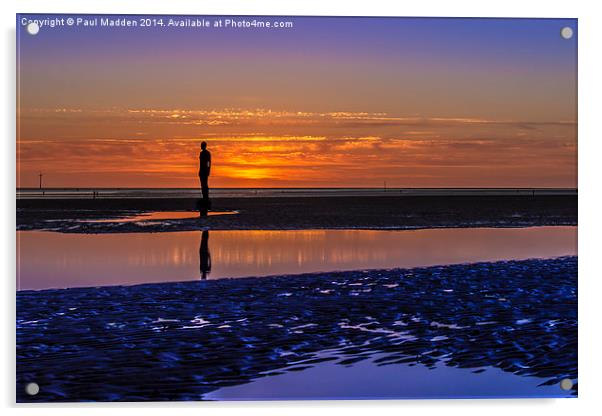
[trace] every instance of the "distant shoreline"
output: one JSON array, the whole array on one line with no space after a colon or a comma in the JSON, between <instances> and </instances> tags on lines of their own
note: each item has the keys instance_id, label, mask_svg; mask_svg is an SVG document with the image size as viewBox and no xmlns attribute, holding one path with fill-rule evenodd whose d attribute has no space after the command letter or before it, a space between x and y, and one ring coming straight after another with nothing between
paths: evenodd
<instances>
[{"instance_id":1,"label":"distant shoreline","mask_svg":"<svg viewBox=\"0 0 602 416\"><path fill-rule=\"evenodd\" d=\"M380 188L214 188L210 191L212 198L277 197L313 197L366 196L495 196L535 196L558 195L578 195L578 188L387 188ZM16 199L103 199L126 198L199 198L199 188L35 188L16 188Z\"/></svg>"},{"instance_id":2,"label":"distant shoreline","mask_svg":"<svg viewBox=\"0 0 602 416\"><path fill-rule=\"evenodd\" d=\"M477 196L461 195L409 195L389 194L385 196L361 195L350 196L346 195L305 197L297 195L264 197L231 197L215 198L212 207L213 211L236 211L237 215L226 215L163 221L151 224L103 222L89 223L78 221L84 219L116 219L137 213L157 211L195 211L198 198L175 197L171 198L150 197L142 198L73 198L67 199L53 198L21 199L17 200L16 230L49 230L63 232L103 233L108 232L147 232L188 231L204 229L219 230L279 230L312 229L402 229L460 227L519 227L564 225L577 226L577 195L481 195Z\"/></svg>"}]
</instances>

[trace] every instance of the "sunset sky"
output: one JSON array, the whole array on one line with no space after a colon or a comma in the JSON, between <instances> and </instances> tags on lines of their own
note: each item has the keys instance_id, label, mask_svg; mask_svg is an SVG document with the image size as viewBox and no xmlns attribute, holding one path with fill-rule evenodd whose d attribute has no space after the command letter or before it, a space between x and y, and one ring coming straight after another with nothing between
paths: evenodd
<instances>
[{"instance_id":1,"label":"sunset sky","mask_svg":"<svg viewBox=\"0 0 602 416\"><path fill-rule=\"evenodd\" d=\"M213 157L211 187L382 187L385 180L389 187L577 187L577 39L564 40L560 35L561 27L570 26L577 33L576 19L462 19L294 18L260 18L269 21L292 21L293 28L282 29L43 27L37 36L28 35L18 19L18 88L17 187L37 187L40 171L46 187L197 187L199 142L207 141Z\"/></svg>"}]
</instances>

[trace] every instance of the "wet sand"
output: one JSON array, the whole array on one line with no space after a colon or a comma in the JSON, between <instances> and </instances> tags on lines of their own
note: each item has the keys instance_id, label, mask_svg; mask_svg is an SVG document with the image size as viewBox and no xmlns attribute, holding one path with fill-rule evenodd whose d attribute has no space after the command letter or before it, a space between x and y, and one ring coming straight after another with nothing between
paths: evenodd
<instances>
[{"instance_id":1,"label":"wet sand","mask_svg":"<svg viewBox=\"0 0 602 416\"><path fill-rule=\"evenodd\" d=\"M325 361L345 366L371 359L374 366L411 365L426 369L449 367L471 370L477 378L493 367L518 377L536 377L543 386L555 386L565 377L577 381L577 257L565 257L556 259L497 262L423 268L360 271L191 282L17 292L17 401L24 402L102 400L106 401L199 400L212 391L265 377L308 369ZM25 396L23 386L34 379L42 387L38 396ZM558 389L558 397L577 394L577 384L570 393ZM531 388L519 397L540 397ZM332 351L327 358L319 355L325 350ZM400 385L399 398L407 393ZM476 392L462 391L465 396Z\"/></svg>"},{"instance_id":2,"label":"wet sand","mask_svg":"<svg viewBox=\"0 0 602 416\"><path fill-rule=\"evenodd\" d=\"M519 227L543 225L577 225L577 195L546 195L524 196L417 196L297 197L217 198L213 200L212 211L238 211L236 215L219 215L203 218L175 219L171 221L151 224L107 222L97 223L73 223L83 219L107 219L154 211L195 211L197 200L193 198L117 199L28 199L17 200L17 230L49 229L64 232L86 232L90 233L125 232L187 231L205 228L219 230L283 230L306 229L405 229L455 227Z\"/></svg>"}]
</instances>

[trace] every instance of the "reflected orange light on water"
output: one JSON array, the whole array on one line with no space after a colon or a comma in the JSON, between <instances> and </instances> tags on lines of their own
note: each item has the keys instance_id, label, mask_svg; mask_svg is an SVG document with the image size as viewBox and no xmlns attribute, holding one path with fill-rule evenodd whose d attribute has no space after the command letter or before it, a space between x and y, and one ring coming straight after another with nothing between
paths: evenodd
<instances>
[{"instance_id":1,"label":"reflected orange light on water","mask_svg":"<svg viewBox=\"0 0 602 416\"><path fill-rule=\"evenodd\" d=\"M427 266L432 265L513 259L542 258L577 254L576 227L533 227L513 229L433 229L409 231L329 230L269 231L208 231L208 246L212 267L209 279L232 277L278 275L325 271ZM190 280L199 280L201 232L186 232L106 234L65 234L48 232L18 231L18 289L25 289L128 284Z\"/></svg>"}]
</instances>

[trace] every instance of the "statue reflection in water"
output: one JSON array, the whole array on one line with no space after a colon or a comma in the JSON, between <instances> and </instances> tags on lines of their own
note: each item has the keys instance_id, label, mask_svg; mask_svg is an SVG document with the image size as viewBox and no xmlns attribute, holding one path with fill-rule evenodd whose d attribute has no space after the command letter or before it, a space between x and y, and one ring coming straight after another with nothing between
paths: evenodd
<instances>
[{"instance_id":1,"label":"statue reflection in water","mask_svg":"<svg viewBox=\"0 0 602 416\"><path fill-rule=\"evenodd\" d=\"M199 251L199 255L200 269L201 279L203 280L207 279L207 275L211 272L211 259L208 242L209 236L209 231L207 230L202 231L201 240Z\"/></svg>"}]
</instances>

